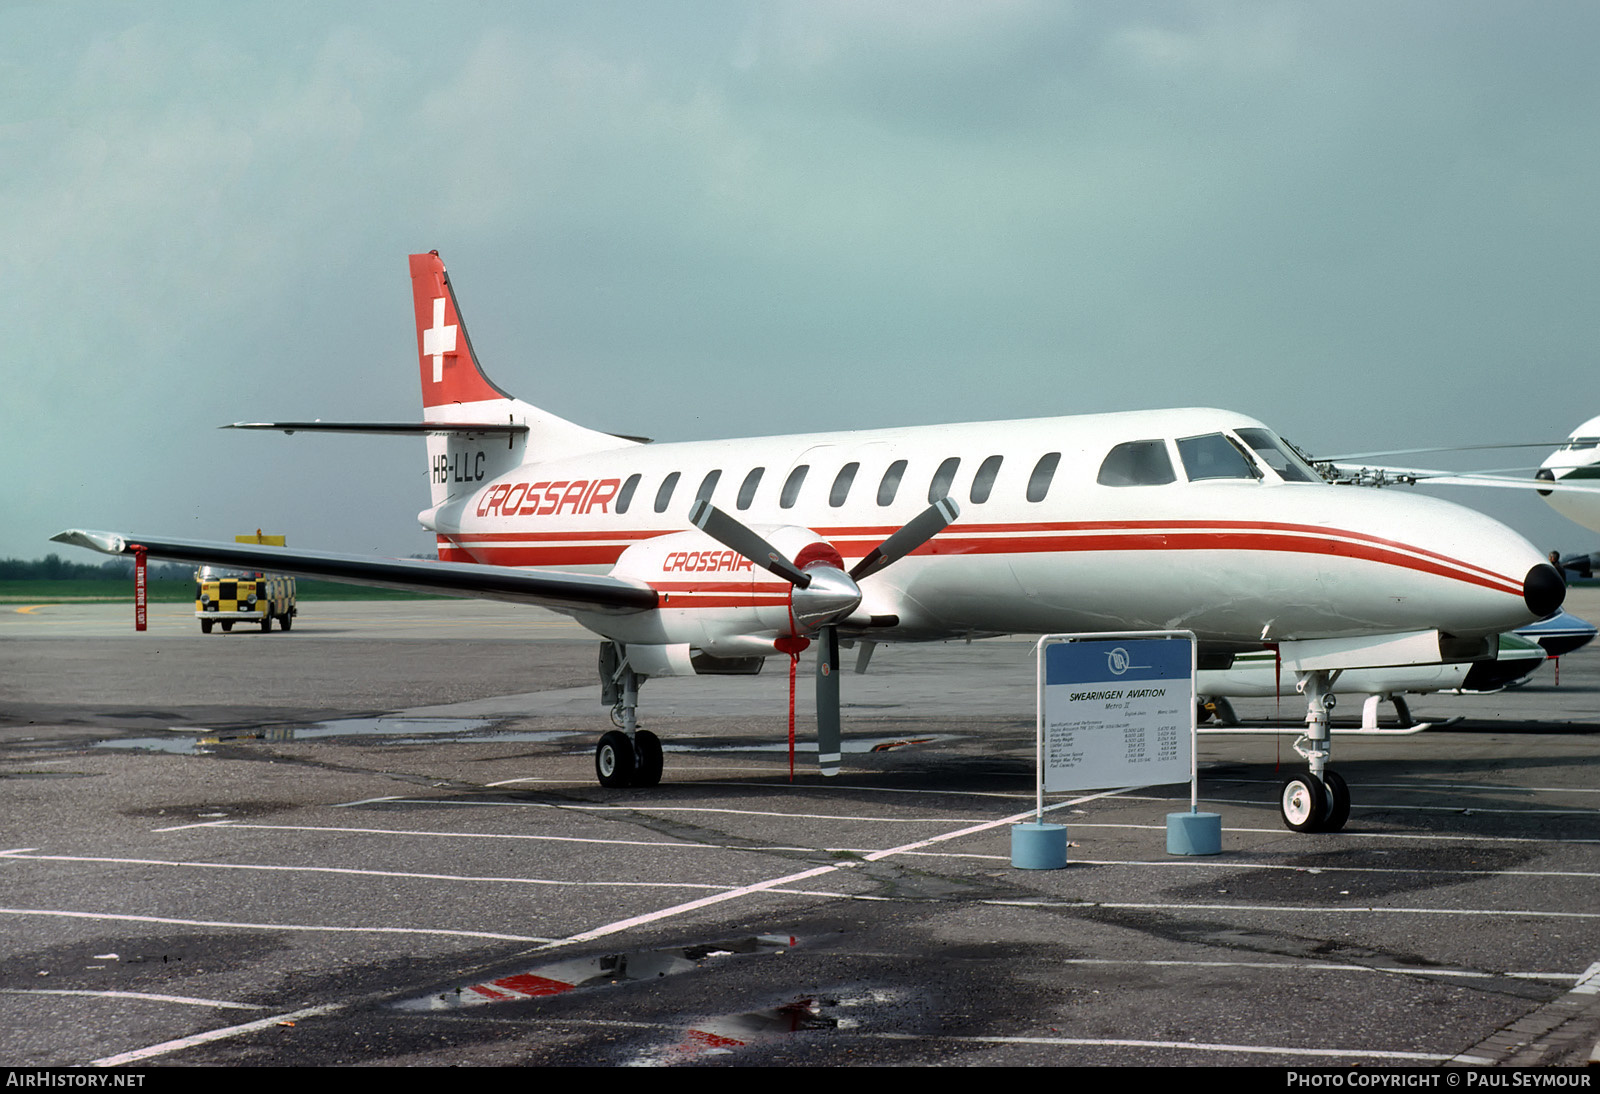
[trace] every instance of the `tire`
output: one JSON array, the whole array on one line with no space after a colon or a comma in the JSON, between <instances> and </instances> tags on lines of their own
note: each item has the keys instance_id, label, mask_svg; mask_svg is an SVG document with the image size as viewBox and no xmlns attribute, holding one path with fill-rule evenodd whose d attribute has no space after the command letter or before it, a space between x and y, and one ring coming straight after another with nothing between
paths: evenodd
<instances>
[{"instance_id":1,"label":"tire","mask_svg":"<svg viewBox=\"0 0 1600 1094\"><path fill-rule=\"evenodd\" d=\"M636 754L636 764L633 785L639 787L653 787L659 785L664 765L663 752L658 736L646 730L637 730L633 744Z\"/></svg>"},{"instance_id":2,"label":"tire","mask_svg":"<svg viewBox=\"0 0 1600 1094\"><path fill-rule=\"evenodd\" d=\"M221 627L224 633L231 632L233 625L232 620L221 621Z\"/></svg>"},{"instance_id":3,"label":"tire","mask_svg":"<svg viewBox=\"0 0 1600 1094\"><path fill-rule=\"evenodd\" d=\"M1331 770L1325 770L1323 778L1326 788L1329 801L1327 814L1324 818L1321 830L1330 832L1342 830L1348 820L1351 802L1351 795L1347 784L1339 774Z\"/></svg>"},{"instance_id":4,"label":"tire","mask_svg":"<svg viewBox=\"0 0 1600 1094\"><path fill-rule=\"evenodd\" d=\"M635 759L633 747L625 733L613 730L602 735L597 745L595 755L595 766L597 779L601 786L609 788L625 788L633 784L635 772Z\"/></svg>"},{"instance_id":5,"label":"tire","mask_svg":"<svg viewBox=\"0 0 1600 1094\"><path fill-rule=\"evenodd\" d=\"M271 633L273 617L270 613L264 614L261 620L260 625L262 633Z\"/></svg>"},{"instance_id":6,"label":"tire","mask_svg":"<svg viewBox=\"0 0 1600 1094\"><path fill-rule=\"evenodd\" d=\"M287 632L291 630L293 616L292 612L285 612L280 618L280 626L282 631Z\"/></svg>"},{"instance_id":7,"label":"tire","mask_svg":"<svg viewBox=\"0 0 1600 1094\"><path fill-rule=\"evenodd\" d=\"M1321 830L1329 809L1327 791L1322 781L1311 774L1290 777L1283 783L1280 795L1280 811L1286 827L1295 832L1316 832Z\"/></svg>"},{"instance_id":8,"label":"tire","mask_svg":"<svg viewBox=\"0 0 1600 1094\"><path fill-rule=\"evenodd\" d=\"M213 629L214 621L209 619L200 619L200 627L203 634L210 634Z\"/></svg>"}]
</instances>

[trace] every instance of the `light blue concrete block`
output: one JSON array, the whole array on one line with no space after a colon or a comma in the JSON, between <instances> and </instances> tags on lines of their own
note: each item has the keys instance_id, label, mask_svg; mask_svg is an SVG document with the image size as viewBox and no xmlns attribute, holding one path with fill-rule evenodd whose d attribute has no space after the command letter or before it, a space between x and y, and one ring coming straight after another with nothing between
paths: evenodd
<instances>
[{"instance_id":1,"label":"light blue concrete block","mask_svg":"<svg viewBox=\"0 0 1600 1094\"><path fill-rule=\"evenodd\" d=\"M1219 854L1221 850L1221 834L1222 830L1220 814L1204 812L1184 812L1167 814L1167 850L1169 854L1190 856Z\"/></svg>"},{"instance_id":2,"label":"light blue concrete block","mask_svg":"<svg viewBox=\"0 0 1600 1094\"><path fill-rule=\"evenodd\" d=\"M1014 825L1012 829L1012 844L1011 863L1015 869L1063 869L1067 863L1067 828L1063 825L1047 823L1028 822Z\"/></svg>"}]
</instances>

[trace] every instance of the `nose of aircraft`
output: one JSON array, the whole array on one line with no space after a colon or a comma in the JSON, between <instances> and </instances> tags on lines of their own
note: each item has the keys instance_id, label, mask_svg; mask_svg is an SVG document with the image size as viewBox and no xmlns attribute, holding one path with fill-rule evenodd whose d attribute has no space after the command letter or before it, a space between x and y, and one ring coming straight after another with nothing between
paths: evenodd
<instances>
[{"instance_id":1,"label":"nose of aircraft","mask_svg":"<svg viewBox=\"0 0 1600 1094\"><path fill-rule=\"evenodd\" d=\"M1523 582L1524 600L1530 611L1541 619L1558 610L1564 601L1567 587L1562 575L1548 562L1535 565L1528 572Z\"/></svg>"}]
</instances>

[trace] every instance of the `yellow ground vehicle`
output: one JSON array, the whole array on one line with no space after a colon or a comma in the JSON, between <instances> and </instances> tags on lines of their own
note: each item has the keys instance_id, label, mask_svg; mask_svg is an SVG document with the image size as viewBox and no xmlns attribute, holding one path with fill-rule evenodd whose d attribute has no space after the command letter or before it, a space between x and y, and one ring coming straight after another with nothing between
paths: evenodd
<instances>
[{"instance_id":1,"label":"yellow ground vehicle","mask_svg":"<svg viewBox=\"0 0 1600 1094\"><path fill-rule=\"evenodd\" d=\"M286 575L228 570L205 565L194 573L197 584L195 610L202 632L209 634L218 622L224 632L231 631L235 623L257 623L264 633L270 632L275 618L283 631L290 631L297 610L294 578ZM235 537L237 542L285 546L285 537L258 533Z\"/></svg>"}]
</instances>

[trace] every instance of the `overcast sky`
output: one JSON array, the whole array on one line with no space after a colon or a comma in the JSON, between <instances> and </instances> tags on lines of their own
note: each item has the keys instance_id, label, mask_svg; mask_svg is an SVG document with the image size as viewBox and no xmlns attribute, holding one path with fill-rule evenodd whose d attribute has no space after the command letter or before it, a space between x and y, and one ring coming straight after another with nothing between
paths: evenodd
<instances>
[{"instance_id":1,"label":"overcast sky","mask_svg":"<svg viewBox=\"0 0 1600 1094\"><path fill-rule=\"evenodd\" d=\"M261 526L303 547L403 555L432 549L413 518L428 502L421 441L219 432L221 423L264 418L401 419L420 416L407 254L437 248L449 266L476 349L500 386L574 420L609 431L679 439L1194 405L1252 413L1313 453L1561 437L1600 410L1600 65L1600 4L1585 2L1155 3L914 2L318 4L314 3L0 3L0 374L6 380L0 556L39 557L65 526L220 539ZM1452 497L1494 513L1549 550L1600 547L1534 498L1477 491Z\"/></svg>"}]
</instances>

